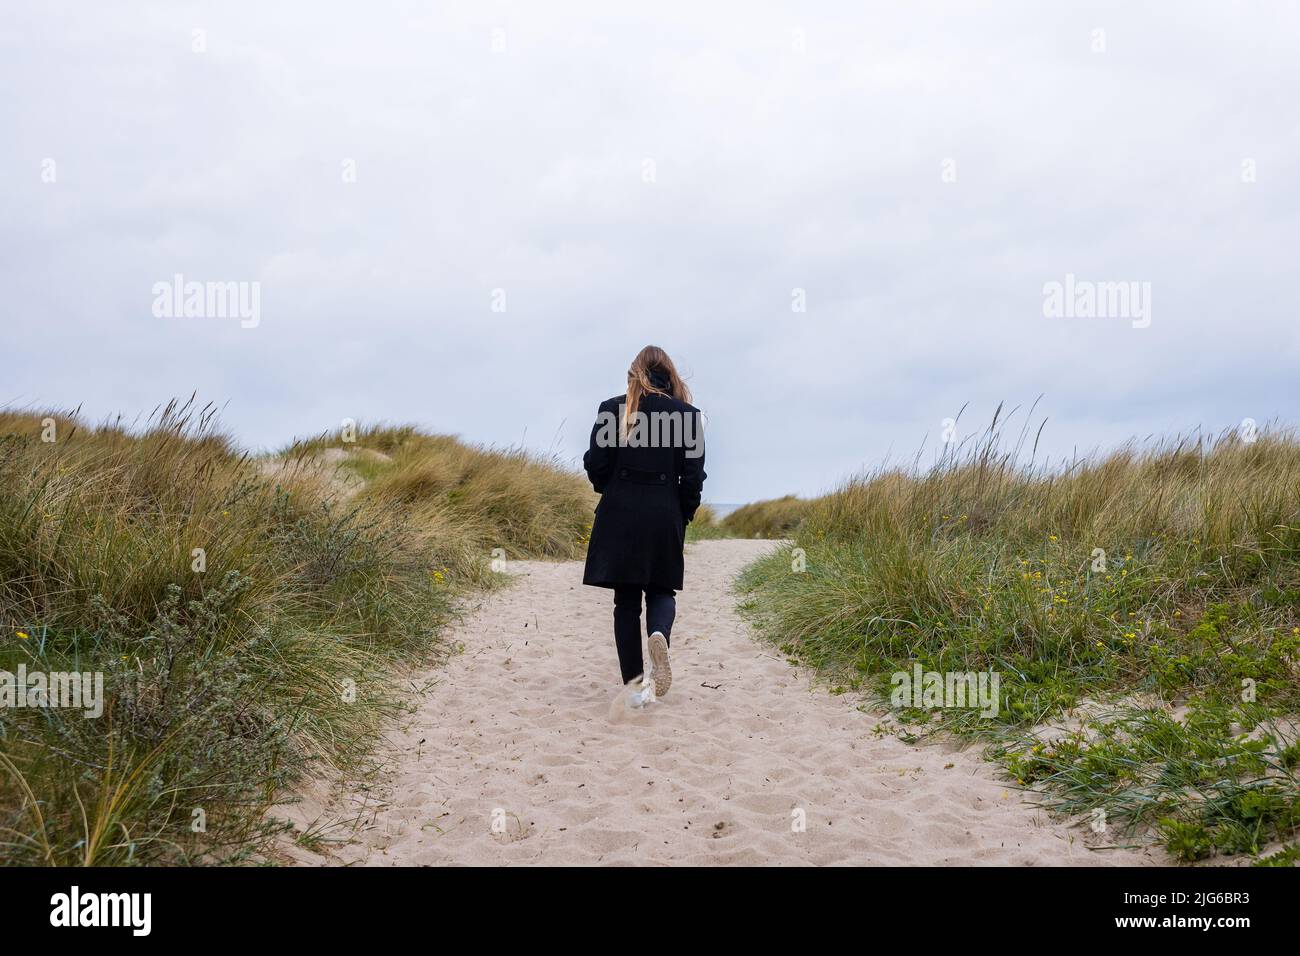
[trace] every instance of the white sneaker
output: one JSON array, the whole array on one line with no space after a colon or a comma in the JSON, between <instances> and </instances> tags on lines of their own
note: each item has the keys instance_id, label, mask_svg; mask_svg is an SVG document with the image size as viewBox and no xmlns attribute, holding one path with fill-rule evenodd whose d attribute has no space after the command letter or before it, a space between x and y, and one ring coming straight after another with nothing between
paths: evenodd
<instances>
[{"instance_id":1,"label":"white sneaker","mask_svg":"<svg viewBox=\"0 0 1300 956\"><path fill-rule=\"evenodd\" d=\"M672 676L669 663L667 639L662 632L656 631L650 635L647 644L651 664L650 673L646 676L653 680L654 692L657 697L664 697L671 686Z\"/></svg>"},{"instance_id":2,"label":"white sneaker","mask_svg":"<svg viewBox=\"0 0 1300 956\"><path fill-rule=\"evenodd\" d=\"M640 709L653 702L656 698L654 686L648 673L629 682L627 686L628 690L626 700L628 709Z\"/></svg>"}]
</instances>

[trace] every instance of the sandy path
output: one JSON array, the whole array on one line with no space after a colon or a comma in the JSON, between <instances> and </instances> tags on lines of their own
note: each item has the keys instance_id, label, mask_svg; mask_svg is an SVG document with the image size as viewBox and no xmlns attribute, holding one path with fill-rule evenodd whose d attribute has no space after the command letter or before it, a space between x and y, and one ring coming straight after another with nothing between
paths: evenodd
<instances>
[{"instance_id":1,"label":"sandy path","mask_svg":"<svg viewBox=\"0 0 1300 956\"><path fill-rule=\"evenodd\" d=\"M581 563L516 562L510 567L519 580L473 609L454 635L466 651L427 677L437 685L420 699L407 724L391 734L391 772L377 788L348 794L330 813L362 821L355 835L308 862L423 865L675 863L698 864L1092 864L1149 862L1143 855L1123 850L1089 851L1082 831L1048 821L1003 784L976 752L931 745L915 747L873 732L877 720L857 710L849 695L832 696L756 641L735 612L731 581L769 542L721 539L690 546L672 649L675 684L665 700L639 714L620 707L609 592L581 586ZM796 810L806 818L806 831L795 832Z\"/></svg>"}]
</instances>

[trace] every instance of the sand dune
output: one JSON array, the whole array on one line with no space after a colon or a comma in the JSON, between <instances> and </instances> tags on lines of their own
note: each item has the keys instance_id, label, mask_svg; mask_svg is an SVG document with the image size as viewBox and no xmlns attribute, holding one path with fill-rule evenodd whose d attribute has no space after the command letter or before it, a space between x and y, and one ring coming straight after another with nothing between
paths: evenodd
<instances>
[{"instance_id":1,"label":"sand dune","mask_svg":"<svg viewBox=\"0 0 1300 956\"><path fill-rule=\"evenodd\" d=\"M426 676L434 685L389 739L388 768L377 786L348 789L325 809L307 799L292 816L351 821L324 829L330 843L319 855L295 847L292 855L301 863L388 865L505 864L914 864L1084 865L1155 862L1137 851L1087 849L1088 830L1050 821L998 778L976 749L908 744L876 732L877 720L859 711L849 695L833 696L753 639L734 609L733 575L771 543L720 539L690 546L672 651L675 684L665 700L639 713L621 707L608 592L581 586L581 563L514 562L515 583L472 609L454 636L465 652Z\"/></svg>"}]
</instances>

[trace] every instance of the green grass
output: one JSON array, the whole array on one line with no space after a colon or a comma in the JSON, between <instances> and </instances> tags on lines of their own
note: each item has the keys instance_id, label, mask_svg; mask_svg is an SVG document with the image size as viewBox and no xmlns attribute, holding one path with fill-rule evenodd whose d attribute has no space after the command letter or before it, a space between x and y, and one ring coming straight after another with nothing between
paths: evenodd
<instances>
[{"instance_id":1,"label":"green grass","mask_svg":"<svg viewBox=\"0 0 1300 956\"><path fill-rule=\"evenodd\" d=\"M1125 836L1160 840L1179 858L1256 852L1268 842L1294 834L1298 821L1293 720L1300 709L1300 444L1289 433L1264 435L1250 445L1227 436L1214 443L1175 442L1144 451L1129 447L1098 461L1052 470L1021 467L993 428L977 448L950 454L926 474L882 472L853 482L810 505L793 534L805 569L797 572L789 550L760 560L742 575L746 609L762 632L793 661L818 669L833 686L859 691L877 706L889 707L890 676L919 664L927 671L1000 673L1001 707L991 719L969 709L894 710L909 733L948 732L986 741L1012 777L1039 789L1049 806L1068 816L1100 809ZM1085 701L1109 701L1108 713L1086 719L1079 734L1048 744L1033 729L1059 720Z\"/></svg>"},{"instance_id":2,"label":"green grass","mask_svg":"<svg viewBox=\"0 0 1300 956\"><path fill-rule=\"evenodd\" d=\"M1253 865L1257 867L1291 867L1300 865L1300 844L1291 844L1273 853L1256 859Z\"/></svg>"},{"instance_id":3,"label":"green grass","mask_svg":"<svg viewBox=\"0 0 1300 956\"><path fill-rule=\"evenodd\" d=\"M348 447L328 463L329 438L296 446L285 459L250 459L215 429L211 410L172 403L139 432L83 426L74 415L0 413L0 670L99 672L104 676L106 709L98 720L60 708L0 708L0 860L12 864L89 865L239 862L261 858L280 826L266 812L304 774L366 766L378 732L403 704L394 678L404 668L445 653L439 636L462 592L494 583L489 567L493 547L523 556L576 555L592 511L578 475L517 452L496 453L406 429L364 433L377 454ZM422 468L449 475L443 484L414 484L409 478Z\"/></svg>"},{"instance_id":4,"label":"green grass","mask_svg":"<svg viewBox=\"0 0 1300 956\"><path fill-rule=\"evenodd\" d=\"M1099 809L1125 829L1154 828L1169 852L1187 863L1216 853L1259 853L1262 848L1295 832L1300 823L1300 783L1288 755L1296 752L1295 732L1277 725L1269 709L1253 705L1214 704L1198 700L1187 715L1179 720L1158 709L1129 707L1088 722L1079 731L1049 742L997 751L1019 783L1043 785L1048 807L1060 813L1079 814Z\"/></svg>"}]
</instances>

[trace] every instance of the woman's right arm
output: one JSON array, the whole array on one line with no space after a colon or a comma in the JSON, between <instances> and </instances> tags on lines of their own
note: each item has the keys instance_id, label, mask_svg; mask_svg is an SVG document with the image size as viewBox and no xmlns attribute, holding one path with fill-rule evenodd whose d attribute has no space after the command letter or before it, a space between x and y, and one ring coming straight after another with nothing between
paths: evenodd
<instances>
[{"instance_id":1,"label":"woman's right arm","mask_svg":"<svg viewBox=\"0 0 1300 956\"><path fill-rule=\"evenodd\" d=\"M584 454L583 463L590 482L597 493L603 494L604 489L614 468L617 451L617 443L612 439L617 437L617 413L606 409L606 403L602 403L590 435L588 451Z\"/></svg>"}]
</instances>

